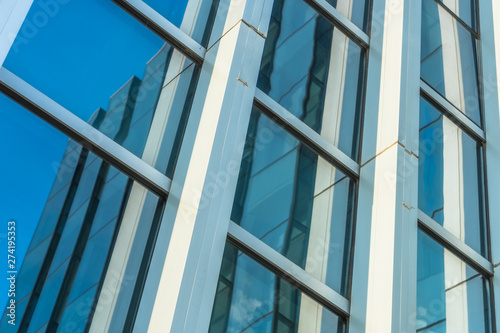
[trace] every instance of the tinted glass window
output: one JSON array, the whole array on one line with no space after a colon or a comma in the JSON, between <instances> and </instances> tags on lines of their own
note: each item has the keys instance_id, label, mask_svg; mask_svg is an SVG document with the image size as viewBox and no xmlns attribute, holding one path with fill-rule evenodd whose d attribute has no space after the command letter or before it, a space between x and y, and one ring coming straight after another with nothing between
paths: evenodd
<instances>
[{"instance_id":1,"label":"tinted glass window","mask_svg":"<svg viewBox=\"0 0 500 333\"><path fill-rule=\"evenodd\" d=\"M334 145L338 147L349 156L356 160L359 135L359 120L362 108L363 74L365 54L362 48L351 41L340 31L303 1L297 0L277 0L274 5L270 28L263 55L258 83L258 87Z\"/></svg>"},{"instance_id":2,"label":"tinted glass window","mask_svg":"<svg viewBox=\"0 0 500 333\"><path fill-rule=\"evenodd\" d=\"M251 117L231 219L320 280L343 294L347 292L346 279L353 215L353 207L355 187L354 181L337 170L328 162L312 151L258 110L254 109Z\"/></svg>"},{"instance_id":3,"label":"tinted glass window","mask_svg":"<svg viewBox=\"0 0 500 333\"><path fill-rule=\"evenodd\" d=\"M197 72L192 62L111 1L90 0L86 1L67 1L57 5L57 12L53 15L47 12L46 1L35 0L4 64L7 69L82 119L97 128L104 134L142 158L162 172L172 175L179 143L188 115Z\"/></svg>"},{"instance_id":4,"label":"tinted glass window","mask_svg":"<svg viewBox=\"0 0 500 333\"><path fill-rule=\"evenodd\" d=\"M229 244L226 244L212 315L209 332L217 333L226 332L260 332L264 333L279 332L307 332L314 328L319 332L327 332L336 333L345 331L345 321L341 318L328 310L290 284L269 271Z\"/></svg>"},{"instance_id":5,"label":"tinted glass window","mask_svg":"<svg viewBox=\"0 0 500 333\"><path fill-rule=\"evenodd\" d=\"M482 146L465 133L449 119L422 98L420 106L419 173L419 208L461 240L481 254L486 255L485 216L484 204L483 153Z\"/></svg>"},{"instance_id":6,"label":"tinted glass window","mask_svg":"<svg viewBox=\"0 0 500 333\"><path fill-rule=\"evenodd\" d=\"M481 125L480 105L476 56L476 39L465 27L458 22L441 6L433 0L422 0L422 23L421 70L421 78L477 124Z\"/></svg>"},{"instance_id":7,"label":"tinted glass window","mask_svg":"<svg viewBox=\"0 0 500 333\"><path fill-rule=\"evenodd\" d=\"M418 268L417 291L417 332L431 333L450 332L491 332L490 324L489 293L488 279L481 275L449 251L434 241L423 232L419 231L418 240Z\"/></svg>"}]
</instances>

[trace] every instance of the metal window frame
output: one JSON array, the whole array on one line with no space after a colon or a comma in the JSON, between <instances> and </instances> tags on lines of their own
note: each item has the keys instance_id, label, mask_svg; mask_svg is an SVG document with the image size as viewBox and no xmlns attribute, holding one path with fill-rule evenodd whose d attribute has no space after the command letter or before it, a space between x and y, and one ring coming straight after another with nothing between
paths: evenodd
<instances>
[{"instance_id":1,"label":"metal window frame","mask_svg":"<svg viewBox=\"0 0 500 333\"><path fill-rule=\"evenodd\" d=\"M440 111L453 121L463 130L477 141L481 143L486 143L486 136L484 130L482 129L469 118L462 112L436 91L425 82L421 78L420 83L421 94L429 101L437 106Z\"/></svg>"},{"instance_id":2,"label":"metal window frame","mask_svg":"<svg viewBox=\"0 0 500 333\"><path fill-rule=\"evenodd\" d=\"M345 319L349 319L350 311L350 301L346 298L310 275L303 269L235 223L230 220L227 235L227 241L243 252L262 264L277 276L286 280L324 306ZM275 122L319 155L327 160L347 176L358 182L360 175L360 164L332 144L260 89L256 87L254 99L254 104L262 112L268 116ZM370 46L370 37L325 0L303 0L317 12L331 22L333 26L341 31L350 39L368 51Z\"/></svg>"},{"instance_id":3,"label":"metal window frame","mask_svg":"<svg viewBox=\"0 0 500 333\"><path fill-rule=\"evenodd\" d=\"M151 191L161 196L167 196L170 190L171 182L169 178L113 140L36 89L6 69L0 67L0 91L11 98L46 122L65 134L84 147Z\"/></svg>"},{"instance_id":4,"label":"metal window frame","mask_svg":"<svg viewBox=\"0 0 500 333\"><path fill-rule=\"evenodd\" d=\"M161 196L168 196L172 180L84 121L3 67L4 58L0 60L0 91L51 125L113 166L154 193ZM181 51L189 58L199 64L204 61L206 49L185 33L141 0L111 0L167 42ZM31 6L26 6L26 15L19 15L9 24L22 24ZM7 54L12 45L5 45Z\"/></svg>"},{"instance_id":5,"label":"metal window frame","mask_svg":"<svg viewBox=\"0 0 500 333\"><path fill-rule=\"evenodd\" d=\"M198 63L202 63L205 57L206 49L193 39L144 2L140 0L111 0L143 24L149 29L157 34L167 42L181 51Z\"/></svg>"},{"instance_id":6,"label":"metal window frame","mask_svg":"<svg viewBox=\"0 0 500 333\"><path fill-rule=\"evenodd\" d=\"M266 94L257 88L255 96L255 102L260 109L288 132L295 136L300 141L308 146L322 157L324 157L345 174L355 179L359 179L360 166L352 159L308 126L298 118Z\"/></svg>"},{"instance_id":7,"label":"metal window frame","mask_svg":"<svg viewBox=\"0 0 500 333\"><path fill-rule=\"evenodd\" d=\"M474 18L476 26L476 27L478 31L476 32L473 27L471 27L462 19L456 14L445 4L440 0L433 0L438 4L436 5L440 6L465 28L477 39L480 39L478 13L479 11L478 6L478 2L475 2L476 6L475 10L475 14L476 14Z\"/></svg>"},{"instance_id":8,"label":"metal window frame","mask_svg":"<svg viewBox=\"0 0 500 333\"><path fill-rule=\"evenodd\" d=\"M168 195L171 185L170 179L111 139L6 69L2 67L0 62L0 92L2 92L55 128L65 134L151 191L163 197ZM257 257L278 276L290 282L320 303L345 318L349 317L350 301L314 278L302 269L233 222L231 222L226 233L229 240L245 250L249 254ZM270 115L289 131L319 154L330 161L343 172L355 180L359 179L360 165L330 143L263 92L257 89L254 100ZM203 63L205 57L206 49L141 0L111 0L155 33L199 64ZM324 0L305 0L308 4L320 14L324 16L353 41L368 49L370 42L369 36ZM24 22L25 16L18 19Z\"/></svg>"},{"instance_id":9,"label":"metal window frame","mask_svg":"<svg viewBox=\"0 0 500 333\"><path fill-rule=\"evenodd\" d=\"M455 236L422 211L419 208L418 213L419 229L427 233L428 234L445 248L451 251L482 274L488 277L492 277L494 274L493 264L477 252L464 243L464 242Z\"/></svg>"},{"instance_id":10,"label":"metal window frame","mask_svg":"<svg viewBox=\"0 0 500 333\"><path fill-rule=\"evenodd\" d=\"M336 28L340 28L343 32L343 33L347 35L349 39L353 40L364 47L364 48L368 49L370 44L370 37L362 30L343 15L334 7L325 0L305 0L310 6L333 23Z\"/></svg>"},{"instance_id":11,"label":"metal window frame","mask_svg":"<svg viewBox=\"0 0 500 333\"><path fill-rule=\"evenodd\" d=\"M241 227L230 220L228 228L228 237L227 241L246 254L267 268L279 277L285 280L291 284L296 288L302 291L319 303L343 317L348 318L350 309L350 302L343 296L315 278L301 268Z\"/></svg>"}]
</instances>

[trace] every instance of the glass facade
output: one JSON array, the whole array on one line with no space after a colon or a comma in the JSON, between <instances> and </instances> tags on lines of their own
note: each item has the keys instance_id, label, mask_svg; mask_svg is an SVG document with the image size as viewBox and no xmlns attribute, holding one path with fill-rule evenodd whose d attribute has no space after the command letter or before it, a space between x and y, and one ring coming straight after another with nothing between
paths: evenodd
<instances>
[{"instance_id":1,"label":"glass facade","mask_svg":"<svg viewBox=\"0 0 500 333\"><path fill-rule=\"evenodd\" d=\"M137 219L139 228L133 243L133 250L138 259L129 261L127 267L127 280L120 289L120 297L125 308L119 309L126 312L135 291L135 283L141 268L141 255L146 249L146 243L159 218L157 210L161 211L162 203L159 198L71 139L67 144L60 162L51 161L50 165L39 167L52 169L53 174L44 175L54 180L44 207L38 216L38 222L17 280L19 287L17 292L19 324L20 331L33 332L67 332L84 331L95 308L94 304L98 289L102 286L103 275L106 271L111 251L121 223L130 223L130 219ZM12 127L24 123L31 124L22 126L28 134L25 140L34 141L42 124L31 121L34 117L2 95L3 114ZM134 186L145 194L141 199L131 190ZM91 119L94 126L103 121L104 117L98 116ZM42 179L36 191L46 191ZM53 129L47 133L56 139L59 134ZM6 329L8 316L2 319L2 327ZM120 310L116 326L124 319ZM143 199L138 208L134 200ZM39 163L44 159L37 158L34 162Z\"/></svg>"},{"instance_id":2,"label":"glass facade","mask_svg":"<svg viewBox=\"0 0 500 333\"><path fill-rule=\"evenodd\" d=\"M433 0L422 0L422 7L421 78L477 124L481 126L480 102L476 46L476 37L466 27L447 11L445 7ZM461 2L475 2L470 0Z\"/></svg>"},{"instance_id":3,"label":"glass facade","mask_svg":"<svg viewBox=\"0 0 500 333\"><path fill-rule=\"evenodd\" d=\"M497 112L485 92L483 72L495 44L485 31L485 10L474 0L422 0L400 3L382 0L73 0L34 0L32 4L0 1L0 132L3 157L0 169L0 220L16 222L17 265L5 272L16 275L15 292L0 297L5 304L0 321L0 332L212 332L313 333L410 332L442 333L496 332L495 268L500 264L493 250L500 219L492 208L499 193L488 161L500 161L492 142L491 115ZM6 230L0 230L2 252L11 241Z\"/></svg>"},{"instance_id":4,"label":"glass facade","mask_svg":"<svg viewBox=\"0 0 500 333\"><path fill-rule=\"evenodd\" d=\"M420 111L419 168L419 208L437 222L476 251L485 256L487 255L486 240L486 221L485 212L483 147L427 101L421 97Z\"/></svg>"},{"instance_id":5,"label":"glass facade","mask_svg":"<svg viewBox=\"0 0 500 333\"><path fill-rule=\"evenodd\" d=\"M485 154L484 136L461 119L457 112L462 112L477 125L482 126L482 110L476 48L478 42L476 14L477 4L472 0L451 2L423 0L422 9L421 79L429 85L431 90L423 89L420 101L419 134L419 174L418 196L419 220L418 245L416 332L492 332L491 291L490 269L484 269L490 257L486 197ZM454 105L450 106L433 96L435 91ZM484 262L481 273L476 269L478 260Z\"/></svg>"},{"instance_id":6,"label":"glass facade","mask_svg":"<svg viewBox=\"0 0 500 333\"><path fill-rule=\"evenodd\" d=\"M345 34L303 1L299 0L279 0L274 2L268 38L267 37L257 86L276 101L314 130L353 159L357 159L360 120L363 101L365 50L348 38Z\"/></svg>"},{"instance_id":7,"label":"glass facade","mask_svg":"<svg viewBox=\"0 0 500 333\"><path fill-rule=\"evenodd\" d=\"M57 14L30 36L29 31L43 9L44 1L35 1L5 62L4 67L85 121L104 118L94 125L102 133L128 149L137 156L142 158L163 173L172 176L179 145L190 109L194 86L197 80L198 70L194 63L110 1L73 1L60 6ZM93 21L86 20L87 16L93 16Z\"/></svg>"},{"instance_id":8,"label":"glass facade","mask_svg":"<svg viewBox=\"0 0 500 333\"><path fill-rule=\"evenodd\" d=\"M208 38L210 35L210 29L218 4L220 0L202 0L194 1L182 0L178 1L174 0L144 0L142 1L152 8L170 22L181 29L185 33L192 37L196 41L200 43L205 47L208 42Z\"/></svg>"},{"instance_id":9,"label":"glass facade","mask_svg":"<svg viewBox=\"0 0 500 333\"><path fill-rule=\"evenodd\" d=\"M278 277L230 244L226 244L210 326L209 332L303 332L313 329L319 332L345 332L345 320L328 310L286 281Z\"/></svg>"},{"instance_id":10,"label":"glass facade","mask_svg":"<svg viewBox=\"0 0 500 333\"><path fill-rule=\"evenodd\" d=\"M417 332L448 332L452 331L477 332L491 332L490 295L490 290L488 278L484 277L448 250L434 241L429 237L419 230L418 241L418 247L417 310Z\"/></svg>"},{"instance_id":11,"label":"glass facade","mask_svg":"<svg viewBox=\"0 0 500 333\"><path fill-rule=\"evenodd\" d=\"M355 182L308 148L263 114L258 109L254 109L251 116L232 214L232 220L299 266L335 290L345 295L347 291L349 253L354 210Z\"/></svg>"}]
</instances>

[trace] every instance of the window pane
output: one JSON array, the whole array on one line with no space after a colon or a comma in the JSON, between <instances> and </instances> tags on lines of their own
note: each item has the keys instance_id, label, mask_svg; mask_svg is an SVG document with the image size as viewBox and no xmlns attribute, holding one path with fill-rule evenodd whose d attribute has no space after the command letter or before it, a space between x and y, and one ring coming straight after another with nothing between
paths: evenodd
<instances>
[{"instance_id":1,"label":"window pane","mask_svg":"<svg viewBox=\"0 0 500 333\"><path fill-rule=\"evenodd\" d=\"M448 8L462 20L470 27L476 31L477 31L476 20L476 11L477 5L476 0L438 0L442 3Z\"/></svg>"},{"instance_id":2,"label":"window pane","mask_svg":"<svg viewBox=\"0 0 500 333\"><path fill-rule=\"evenodd\" d=\"M357 159L359 135L359 120L362 108L364 56L363 49L350 40L341 32L309 6L300 0L277 0L274 5L268 37L266 41L258 82L258 87L317 132L353 159Z\"/></svg>"},{"instance_id":3,"label":"window pane","mask_svg":"<svg viewBox=\"0 0 500 333\"><path fill-rule=\"evenodd\" d=\"M0 213L6 221L12 217L17 221L19 240L27 238L24 252L36 226L27 255L18 274L16 299L24 308L32 299L33 303L30 309L19 308L16 324L21 325L22 319L28 326L28 332L34 332L47 324L47 330L55 331L66 304L70 305L74 300L91 288L97 287L106 271L106 263L113 248L113 240L120 235L122 222L126 227L125 231L135 230L130 236L130 258L124 268L126 275L121 287L129 293L124 297L121 288L119 297L122 319L131 304L147 241L159 223L159 217L162 206L158 204L159 198L98 157L57 131L4 96L0 94L0 113L4 121L0 125L5 127L3 144L9 143L13 165L2 163L1 182L14 188L5 199L6 205L1 208ZM12 140L10 129L15 129L17 140ZM62 296L60 307L55 307L58 296ZM42 294L34 293L36 279L40 281L36 287ZM94 307L89 307L89 311L81 315L87 318ZM5 304L7 300L6 293L0 301ZM14 179L23 182L9 184ZM25 206L19 206L16 202L24 202ZM23 251L20 243L17 251ZM52 316L54 321L48 323ZM18 254L20 259L25 255ZM129 228L135 224L137 228ZM22 318L23 311L27 315Z\"/></svg>"},{"instance_id":4,"label":"window pane","mask_svg":"<svg viewBox=\"0 0 500 333\"><path fill-rule=\"evenodd\" d=\"M57 6L57 16L46 12L46 1L35 0L4 64L6 68L84 120L90 123L104 134L117 142L161 171L172 175L173 167L168 164L174 162L179 147L174 146L183 132L198 71L192 62L112 2L95 0L66 2Z\"/></svg>"},{"instance_id":5,"label":"window pane","mask_svg":"<svg viewBox=\"0 0 500 333\"><path fill-rule=\"evenodd\" d=\"M0 237L0 248L5 252L5 260L2 264L4 272L8 271L7 266L7 221L16 220L16 269L19 273L17 279L16 301L20 301L24 297L31 292L47 250L49 243L47 239L51 233L40 230L41 237L37 237L30 245L30 241L40 218L52 222L55 217L43 208L49 197L53 199L49 201L48 206L53 207L60 206L58 199L65 189L61 189L57 167L53 165L54 161L62 161L67 143L66 137L0 93L0 149L2 153L2 162L0 166L0 219L5 228ZM8 292L1 292L0 297L0 303L3 311L7 302ZM9 283L5 276L1 279L0 286L5 291L9 290ZM16 324L20 323L20 318L16 317ZM8 317L1 317L2 322ZM27 261L22 260L26 257Z\"/></svg>"},{"instance_id":6,"label":"window pane","mask_svg":"<svg viewBox=\"0 0 500 333\"><path fill-rule=\"evenodd\" d=\"M422 36L421 59L421 78L477 124L481 126L480 104L476 58L476 41L473 35L459 23L442 7L433 0L423 0L422 15Z\"/></svg>"},{"instance_id":7,"label":"window pane","mask_svg":"<svg viewBox=\"0 0 500 333\"><path fill-rule=\"evenodd\" d=\"M355 186L354 181L347 177L322 158L301 143L258 110L254 109L251 117L231 219L314 276L340 293L347 294L347 276L353 212Z\"/></svg>"},{"instance_id":8,"label":"window pane","mask_svg":"<svg viewBox=\"0 0 500 333\"><path fill-rule=\"evenodd\" d=\"M60 290L69 262L68 260L51 274L47 278L38 301L39 306L36 307L33 315L29 323L28 333L32 333L37 332L39 328L49 321L52 313L52 310L55 304L57 296Z\"/></svg>"},{"instance_id":9,"label":"window pane","mask_svg":"<svg viewBox=\"0 0 500 333\"><path fill-rule=\"evenodd\" d=\"M454 332L472 332L476 333L491 332L490 325L490 300L488 280L450 252L419 230L418 239L417 316L417 332L427 333Z\"/></svg>"},{"instance_id":10,"label":"window pane","mask_svg":"<svg viewBox=\"0 0 500 333\"><path fill-rule=\"evenodd\" d=\"M62 333L81 333L85 332L85 325L87 324L88 314L91 310L94 300L95 294L96 296L97 287L93 287L88 290L82 295L78 298L72 301L66 308L63 315L57 332Z\"/></svg>"},{"instance_id":11,"label":"window pane","mask_svg":"<svg viewBox=\"0 0 500 333\"><path fill-rule=\"evenodd\" d=\"M421 97L420 112L419 167L419 208L428 215L472 248L483 255L487 253L486 248L483 176L483 153L482 146L474 140L425 100Z\"/></svg>"},{"instance_id":12,"label":"window pane","mask_svg":"<svg viewBox=\"0 0 500 333\"><path fill-rule=\"evenodd\" d=\"M336 8L341 14L352 21L356 25L360 28L366 31L367 29L366 19L367 15L367 5L369 4L369 0L326 0L329 4Z\"/></svg>"},{"instance_id":13,"label":"window pane","mask_svg":"<svg viewBox=\"0 0 500 333\"><path fill-rule=\"evenodd\" d=\"M212 315L209 331L214 333L229 332L260 332L264 333L279 332L310 332L312 327L316 327L317 332L341 333L345 331L345 320L323 307L315 301L238 250L230 244L226 244Z\"/></svg>"},{"instance_id":14,"label":"window pane","mask_svg":"<svg viewBox=\"0 0 500 333\"><path fill-rule=\"evenodd\" d=\"M206 46L211 31L213 19L216 12L219 0L142 0L147 4L184 32L189 35L195 40L205 46Z\"/></svg>"}]
</instances>

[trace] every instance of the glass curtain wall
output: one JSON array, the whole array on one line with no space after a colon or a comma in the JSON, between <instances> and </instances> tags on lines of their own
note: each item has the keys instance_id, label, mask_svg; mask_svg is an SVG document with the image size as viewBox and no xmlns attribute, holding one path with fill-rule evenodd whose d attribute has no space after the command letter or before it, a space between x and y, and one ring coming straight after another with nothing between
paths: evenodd
<instances>
[{"instance_id":1,"label":"glass curtain wall","mask_svg":"<svg viewBox=\"0 0 500 333\"><path fill-rule=\"evenodd\" d=\"M484 144L456 114L462 113L478 126L482 126L482 115L476 46L478 42L477 4L475 0L448 1L422 0L422 20L421 79L450 103L449 109L431 98L429 93L424 90L420 102L419 147L419 210L432 223L436 223L436 227L419 230L418 239L417 310L417 332L492 332L490 278L472 267L474 263L469 257L457 252L449 243L444 242L438 234L444 235L460 248L468 249L489 260L489 249L487 229L485 179Z\"/></svg>"},{"instance_id":2,"label":"glass curtain wall","mask_svg":"<svg viewBox=\"0 0 500 333\"><path fill-rule=\"evenodd\" d=\"M96 1L47 2L35 0L5 61L3 67L42 95L74 114L105 135L168 177L173 176L201 66L157 35L112 1ZM16 332L83 332L88 330L99 297L112 292L102 288L105 276L116 276L119 284L118 297L111 314L110 331L119 332L129 329L143 285L148 263L166 199L119 171L111 161L103 160L77 141L59 138L61 155L50 162L36 155L28 162L29 156L19 157L21 163L40 163L40 169L53 169L40 177L40 187L34 189L48 194L37 198L40 211L29 216L32 230L36 227L17 280L19 288L16 298ZM198 42L206 45L218 3L210 0L144 1L153 9ZM27 141L36 141L42 125L31 120L26 111L5 96L0 94L2 118L12 127L18 127ZM130 233L132 241L125 258L124 273L109 271L108 266L117 238L124 232ZM4 207L8 214L22 225L26 222L21 212ZM12 329L3 313L0 331L7 332ZM18 193L17 201L32 198L28 193ZM51 128L49 138L58 136L58 131ZM40 154L51 147L41 149Z\"/></svg>"},{"instance_id":3,"label":"glass curtain wall","mask_svg":"<svg viewBox=\"0 0 500 333\"><path fill-rule=\"evenodd\" d=\"M278 120L264 107L255 105L251 114L231 217L232 221L314 278L344 297L349 298L352 235L357 187L357 179L347 174L327 157L295 136L292 130ZM263 53L257 88L281 106L288 117L294 117L326 140L328 145L339 148L346 158L357 162L365 78L366 49L349 38L342 29L321 15L306 2L299 0L275 0L273 6L269 30ZM347 319L291 283L289 279L262 266L236 245L228 243L225 250L209 332L345 332ZM360 1L328 1L343 15L362 27L367 3Z\"/></svg>"}]
</instances>

